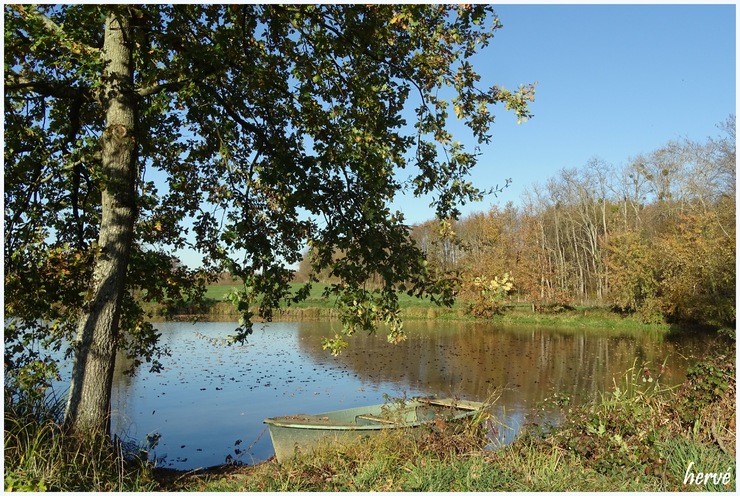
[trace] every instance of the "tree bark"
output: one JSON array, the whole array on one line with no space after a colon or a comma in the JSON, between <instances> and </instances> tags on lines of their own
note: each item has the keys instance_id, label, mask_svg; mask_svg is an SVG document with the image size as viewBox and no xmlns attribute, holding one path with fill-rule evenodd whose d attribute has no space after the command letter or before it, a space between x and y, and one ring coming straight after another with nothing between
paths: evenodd
<instances>
[{"instance_id":1,"label":"tree bark","mask_svg":"<svg viewBox=\"0 0 740 496\"><path fill-rule=\"evenodd\" d=\"M136 103L133 91L133 66L127 8L111 8L106 20L104 47L101 53L104 66L101 82L101 100L105 114L106 128L101 138L102 158L102 214L92 279L78 325L75 345L75 358L65 417L65 426L77 432L89 432L110 434L110 415L111 393L122 301L125 290L127 266L132 243L134 222L136 214L135 197L136 169Z\"/></svg>"}]
</instances>

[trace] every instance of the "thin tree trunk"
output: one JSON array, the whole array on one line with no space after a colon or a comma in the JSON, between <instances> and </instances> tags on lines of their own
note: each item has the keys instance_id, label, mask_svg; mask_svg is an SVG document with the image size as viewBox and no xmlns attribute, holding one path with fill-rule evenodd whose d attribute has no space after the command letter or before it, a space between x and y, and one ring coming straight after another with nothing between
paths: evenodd
<instances>
[{"instance_id":1,"label":"thin tree trunk","mask_svg":"<svg viewBox=\"0 0 740 496\"><path fill-rule=\"evenodd\" d=\"M128 13L125 7L111 10L106 19L105 38L102 55L105 66L101 80L101 99L104 105L106 128L102 136L102 170L104 184L102 188L102 217L92 279L85 304L81 312L75 345L75 360L65 416L65 426L79 432L110 433L110 403L122 299L125 291L125 279L133 235L135 217L136 145L135 141L136 107L133 95L133 72L129 33Z\"/></svg>"}]
</instances>

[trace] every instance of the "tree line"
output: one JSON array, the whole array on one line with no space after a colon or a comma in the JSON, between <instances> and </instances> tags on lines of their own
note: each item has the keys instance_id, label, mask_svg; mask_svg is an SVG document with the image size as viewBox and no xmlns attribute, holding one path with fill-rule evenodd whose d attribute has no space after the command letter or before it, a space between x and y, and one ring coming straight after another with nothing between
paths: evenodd
<instances>
[{"instance_id":1,"label":"tree line","mask_svg":"<svg viewBox=\"0 0 740 496\"><path fill-rule=\"evenodd\" d=\"M736 178L735 115L719 125L720 136L701 142L684 139L671 141L654 151L631 158L625 165L616 166L594 157L581 167L562 170L543 184L534 184L525 191L520 205L493 206L486 212L476 212L454 222L428 221L413 227L411 234L431 263L443 270L459 272L461 293L470 296L480 292L480 282L508 275L514 284L513 293L522 300L546 303L609 305L620 311L639 314L644 321L678 321L735 327L735 182Z\"/></svg>"}]
</instances>

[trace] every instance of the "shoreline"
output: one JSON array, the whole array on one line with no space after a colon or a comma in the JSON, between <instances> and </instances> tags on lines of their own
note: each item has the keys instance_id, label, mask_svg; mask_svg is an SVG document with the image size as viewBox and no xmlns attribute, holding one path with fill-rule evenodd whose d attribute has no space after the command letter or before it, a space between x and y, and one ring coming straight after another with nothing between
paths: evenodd
<instances>
[{"instance_id":1,"label":"shoreline","mask_svg":"<svg viewBox=\"0 0 740 496\"><path fill-rule=\"evenodd\" d=\"M328 445L278 464L274 457L253 465L222 465L185 471L170 469L153 469L160 491L452 491L615 491L644 492L685 491L700 487L695 479L714 473L713 489L730 492L735 490L736 452L735 405L736 397L734 360L718 356L690 373L680 386L669 388L639 381L642 372L634 367L626 371L623 380L599 399L577 406L562 405L564 420L558 427L533 424L511 443L490 450L485 447L485 439L475 428L451 429L446 424L432 428L423 442L415 443L404 437L343 447ZM721 373L714 372L723 392L712 392L702 381L703 374L712 367ZM701 394L711 392L711 399L707 402ZM686 483L689 472L695 478ZM598 426L611 426L605 430Z\"/></svg>"},{"instance_id":2,"label":"shoreline","mask_svg":"<svg viewBox=\"0 0 740 496\"><path fill-rule=\"evenodd\" d=\"M686 324L644 323L634 316L617 314L605 307L579 307L558 312L532 312L529 305L516 305L499 315L486 319L471 316L462 308L408 307L400 309L402 320L413 320L459 321L508 326L537 326L563 328L618 330L644 332L696 331L703 328ZM163 314L154 310L151 315L151 322L181 321L220 322L239 322L239 316L230 304L218 302L208 312ZM272 322L283 322L329 320L335 321L341 319L338 310L328 307L289 307L276 310ZM258 317L256 309L253 309L254 315L253 322L266 322Z\"/></svg>"}]
</instances>

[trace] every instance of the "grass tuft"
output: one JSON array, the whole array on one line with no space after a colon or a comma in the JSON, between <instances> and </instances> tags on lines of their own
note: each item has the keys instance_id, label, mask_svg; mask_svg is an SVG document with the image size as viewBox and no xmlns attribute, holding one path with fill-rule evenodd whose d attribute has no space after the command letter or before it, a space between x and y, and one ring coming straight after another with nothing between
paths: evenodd
<instances>
[{"instance_id":1,"label":"grass tuft","mask_svg":"<svg viewBox=\"0 0 740 496\"><path fill-rule=\"evenodd\" d=\"M60 424L64 402L52 399L29 401L16 401L6 391L4 418L5 422L4 439L4 491L146 491L155 489L157 484L146 461L126 452L122 443L112 443L109 437L65 433Z\"/></svg>"}]
</instances>

